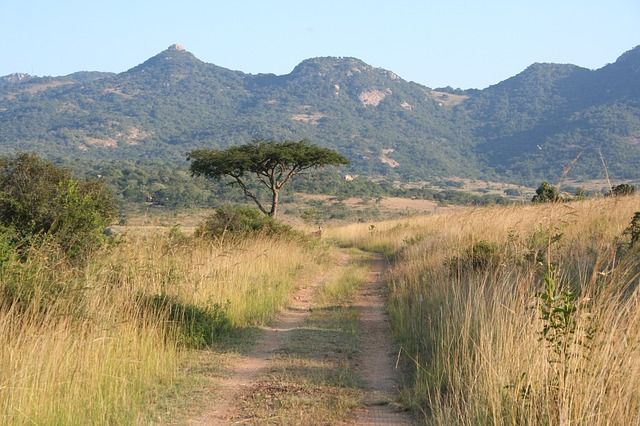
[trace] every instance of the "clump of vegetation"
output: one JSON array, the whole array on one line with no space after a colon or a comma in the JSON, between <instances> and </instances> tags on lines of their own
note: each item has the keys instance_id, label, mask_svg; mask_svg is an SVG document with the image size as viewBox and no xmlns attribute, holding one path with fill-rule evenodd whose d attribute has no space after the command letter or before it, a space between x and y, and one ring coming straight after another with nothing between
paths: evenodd
<instances>
[{"instance_id":1,"label":"clump of vegetation","mask_svg":"<svg viewBox=\"0 0 640 426\"><path fill-rule=\"evenodd\" d=\"M200 225L196 230L195 234L197 237L214 238L224 237L226 234L237 236L246 236L258 234L265 235L293 235L294 231L291 227L277 221L271 217L263 214L258 210L254 208L243 206L237 206L225 205L219 208Z\"/></svg>"},{"instance_id":2,"label":"clump of vegetation","mask_svg":"<svg viewBox=\"0 0 640 426\"><path fill-rule=\"evenodd\" d=\"M536 195L533 195L532 202L537 203L541 203L556 202L560 201L560 197L558 189L556 187L545 181L544 180L536 190Z\"/></svg>"},{"instance_id":3,"label":"clump of vegetation","mask_svg":"<svg viewBox=\"0 0 640 426\"><path fill-rule=\"evenodd\" d=\"M362 247L388 247L396 251L395 263L389 272L389 310L393 328L410 365L414 367L413 381L405 390L406 402L425 415L428 424L635 424L640 403L640 370L630 368L640 356L640 324L637 274L640 263L635 250L621 252L616 249L621 230L628 225L626 233L635 245L640 241L640 215L635 198L610 199L600 198L573 203L570 209L561 204L514 206L449 212L426 217L376 223L376 233L370 233L364 224L328 231L329 236ZM475 269L470 241L492 241L496 245L495 258L486 268ZM451 274L452 256L470 261L460 264L462 274ZM412 235L426 235L422 241L411 245L401 243ZM489 249L476 252L493 253Z\"/></svg>"},{"instance_id":4,"label":"clump of vegetation","mask_svg":"<svg viewBox=\"0 0 640 426\"><path fill-rule=\"evenodd\" d=\"M296 141L266 141L262 140L239 146L235 146L222 150L198 150L190 152L188 158L191 162L190 170L194 176L203 176L219 180L223 178L230 178L230 184L239 186L246 197L251 198L262 213L276 218L278 211L280 192L287 183L297 175L306 171L332 165L344 165L349 163L346 157L333 150L313 145L306 140ZM258 192L251 187L251 181L261 187L267 188L270 200L266 205L261 199Z\"/></svg>"},{"instance_id":5,"label":"clump of vegetation","mask_svg":"<svg viewBox=\"0 0 640 426\"><path fill-rule=\"evenodd\" d=\"M12 244L24 252L24 248L44 239L54 242L71 260L85 260L90 252L98 247L104 239L103 230L115 216L116 211L114 201L111 194L101 182L81 180L73 177L69 171L31 154L21 154L14 157L0 157L0 224L6 229L3 233L6 245L8 235Z\"/></svg>"},{"instance_id":6,"label":"clump of vegetation","mask_svg":"<svg viewBox=\"0 0 640 426\"><path fill-rule=\"evenodd\" d=\"M475 271L487 269L490 265L495 265L498 258L498 246L495 244L481 239L465 249L461 255L453 257L449 260L449 264L452 271L476 270Z\"/></svg>"},{"instance_id":7,"label":"clump of vegetation","mask_svg":"<svg viewBox=\"0 0 640 426\"><path fill-rule=\"evenodd\" d=\"M624 184L624 183L612 187L611 190L611 194L614 196L627 196L632 195L634 194L636 189L634 185L630 184Z\"/></svg>"},{"instance_id":8,"label":"clump of vegetation","mask_svg":"<svg viewBox=\"0 0 640 426\"><path fill-rule=\"evenodd\" d=\"M625 229L624 234L630 237L629 247L635 247L640 240L640 212L635 212L633 217L628 227Z\"/></svg>"}]
</instances>

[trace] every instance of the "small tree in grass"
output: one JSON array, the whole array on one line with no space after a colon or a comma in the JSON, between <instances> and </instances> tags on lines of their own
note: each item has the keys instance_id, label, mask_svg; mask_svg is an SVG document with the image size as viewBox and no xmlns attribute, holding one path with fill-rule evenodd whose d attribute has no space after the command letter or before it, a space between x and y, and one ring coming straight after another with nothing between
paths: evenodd
<instances>
[{"instance_id":1,"label":"small tree in grass","mask_svg":"<svg viewBox=\"0 0 640 426\"><path fill-rule=\"evenodd\" d=\"M348 164L348 160L338 153L330 149L318 147L305 140L297 141L266 141L262 140L243 145L231 147L224 150L196 150L189 153L187 159L191 161L190 170L193 176L203 176L215 179L230 178L230 184L238 185L246 196L254 201L257 206L263 213L272 217L277 217L280 190L295 176L309 169L322 167L330 165L341 165ZM270 206L265 206L250 185L254 181L268 189L271 196Z\"/></svg>"},{"instance_id":2,"label":"small tree in grass","mask_svg":"<svg viewBox=\"0 0 640 426\"><path fill-rule=\"evenodd\" d=\"M635 192L635 186L631 184L628 184L624 183L619 185L611 187L611 194L614 196L624 196L633 195Z\"/></svg>"},{"instance_id":3,"label":"small tree in grass","mask_svg":"<svg viewBox=\"0 0 640 426\"><path fill-rule=\"evenodd\" d=\"M556 202L560 201L560 196L557 188L544 180L536 190L536 195L532 198L532 202L537 203Z\"/></svg>"}]
</instances>

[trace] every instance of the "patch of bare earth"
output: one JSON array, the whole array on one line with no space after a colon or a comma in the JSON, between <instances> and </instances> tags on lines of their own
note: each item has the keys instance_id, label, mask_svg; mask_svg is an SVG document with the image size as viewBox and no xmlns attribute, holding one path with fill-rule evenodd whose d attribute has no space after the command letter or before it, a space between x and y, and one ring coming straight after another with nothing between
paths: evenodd
<instances>
[{"instance_id":1,"label":"patch of bare earth","mask_svg":"<svg viewBox=\"0 0 640 426\"><path fill-rule=\"evenodd\" d=\"M389 157L389 155L393 153L395 149L389 148L385 148L387 149L383 149L379 157L379 159L382 163L387 165L392 168L396 168L396 167L400 166L399 162Z\"/></svg>"},{"instance_id":2,"label":"patch of bare earth","mask_svg":"<svg viewBox=\"0 0 640 426\"><path fill-rule=\"evenodd\" d=\"M301 122L317 125L321 118L325 117L325 115L319 112L309 112L307 113L303 113L295 114L291 115L291 120Z\"/></svg>"},{"instance_id":3,"label":"patch of bare earth","mask_svg":"<svg viewBox=\"0 0 640 426\"><path fill-rule=\"evenodd\" d=\"M278 315L274 322L268 327L264 327L260 336L255 344L254 349L232 361L228 367L229 375L221 380L218 386L212 392L209 405L201 416L190 419L185 424L194 425L222 425L244 423L241 418L241 404L246 395L251 394L259 378L269 372L279 354L285 346L288 334L298 329L309 315L313 296L316 290L327 278L330 273L325 273L306 286L296 292L289 307ZM277 384L262 387L264 394L271 394L277 391Z\"/></svg>"},{"instance_id":4,"label":"patch of bare earth","mask_svg":"<svg viewBox=\"0 0 640 426\"><path fill-rule=\"evenodd\" d=\"M460 95L443 92L435 91L429 91L429 96L436 100L441 106L446 107L453 107L462 103L470 97L466 95Z\"/></svg>"},{"instance_id":5,"label":"patch of bare earth","mask_svg":"<svg viewBox=\"0 0 640 426\"><path fill-rule=\"evenodd\" d=\"M387 295L387 290L381 278L386 266L386 262L379 254L374 260L367 282L361 286L356 296L355 307L359 310L360 322L361 345L360 372L366 386L365 407L357 410L354 417L354 423L358 425L409 425L413 423L412 417L406 412L402 410L397 402L400 385L400 373L396 368L396 357L398 350L393 344L389 319L385 307Z\"/></svg>"},{"instance_id":6,"label":"patch of bare earth","mask_svg":"<svg viewBox=\"0 0 640 426\"><path fill-rule=\"evenodd\" d=\"M103 138L87 137L84 142L86 146L87 145L103 148L109 148L113 149L118 147L118 143L115 139L111 138Z\"/></svg>"},{"instance_id":7,"label":"patch of bare earth","mask_svg":"<svg viewBox=\"0 0 640 426\"><path fill-rule=\"evenodd\" d=\"M364 106L377 106L384 100L386 96L391 94L393 92L388 88L384 90L378 90L376 89L364 91L359 94L359 99Z\"/></svg>"}]
</instances>

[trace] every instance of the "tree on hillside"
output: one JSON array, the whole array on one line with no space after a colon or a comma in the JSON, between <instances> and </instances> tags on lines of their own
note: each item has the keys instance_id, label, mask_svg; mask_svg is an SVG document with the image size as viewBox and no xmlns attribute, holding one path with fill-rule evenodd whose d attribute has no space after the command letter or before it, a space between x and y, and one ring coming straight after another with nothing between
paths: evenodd
<instances>
[{"instance_id":1,"label":"tree on hillside","mask_svg":"<svg viewBox=\"0 0 640 426\"><path fill-rule=\"evenodd\" d=\"M532 198L532 202L536 203L555 202L561 201L560 200L558 189L549 183L544 180L536 190L536 195Z\"/></svg>"},{"instance_id":2,"label":"tree on hillside","mask_svg":"<svg viewBox=\"0 0 640 426\"><path fill-rule=\"evenodd\" d=\"M203 176L219 180L226 177L231 179L230 184L238 185L246 196L254 201L260 210L265 214L273 217L277 216L280 189L295 176L307 170L332 165L343 165L348 164L348 159L333 150L316 146L305 140L297 141L268 141L260 140L244 145L231 147L224 150L196 150L189 153L187 159L191 161L190 170L193 176ZM251 186L253 182L266 187L270 193L271 206L265 206Z\"/></svg>"}]
</instances>

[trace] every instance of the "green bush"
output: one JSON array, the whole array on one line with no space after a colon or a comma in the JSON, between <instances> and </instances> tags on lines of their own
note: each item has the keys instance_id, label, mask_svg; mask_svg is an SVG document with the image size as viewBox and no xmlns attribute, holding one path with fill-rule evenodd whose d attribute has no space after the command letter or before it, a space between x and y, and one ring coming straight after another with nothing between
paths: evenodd
<instances>
[{"instance_id":1,"label":"green bush","mask_svg":"<svg viewBox=\"0 0 640 426\"><path fill-rule=\"evenodd\" d=\"M625 229L624 234L630 237L629 247L635 247L640 241L640 212L635 212L633 217L628 227Z\"/></svg>"},{"instance_id":2,"label":"green bush","mask_svg":"<svg viewBox=\"0 0 640 426\"><path fill-rule=\"evenodd\" d=\"M15 232L10 228L5 227L0 224L0 271L15 257Z\"/></svg>"},{"instance_id":3,"label":"green bush","mask_svg":"<svg viewBox=\"0 0 640 426\"><path fill-rule=\"evenodd\" d=\"M611 194L614 196L624 196L633 195L635 192L635 186L630 184L620 184L611 188Z\"/></svg>"},{"instance_id":4,"label":"green bush","mask_svg":"<svg viewBox=\"0 0 640 426\"><path fill-rule=\"evenodd\" d=\"M13 230L12 243L22 249L37 241L45 239L58 245L70 259L82 259L103 241L103 231L115 215L115 205L110 193L101 182L93 182L76 179L66 169L59 167L32 154L21 154L14 157L0 157L0 225Z\"/></svg>"},{"instance_id":5,"label":"green bush","mask_svg":"<svg viewBox=\"0 0 640 426\"><path fill-rule=\"evenodd\" d=\"M544 180L536 190L536 195L532 198L532 202L537 203L556 202L560 201L560 196L557 188Z\"/></svg>"},{"instance_id":6,"label":"green bush","mask_svg":"<svg viewBox=\"0 0 640 426\"><path fill-rule=\"evenodd\" d=\"M290 226L281 223L266 215L262 214L259 210L250 207L226 205L219 208L198 227L195 235L199 237L220 237L227 234L244 236L254 234L277 235L291 235L295 233Z\"/></svg>"}]
</instances>

